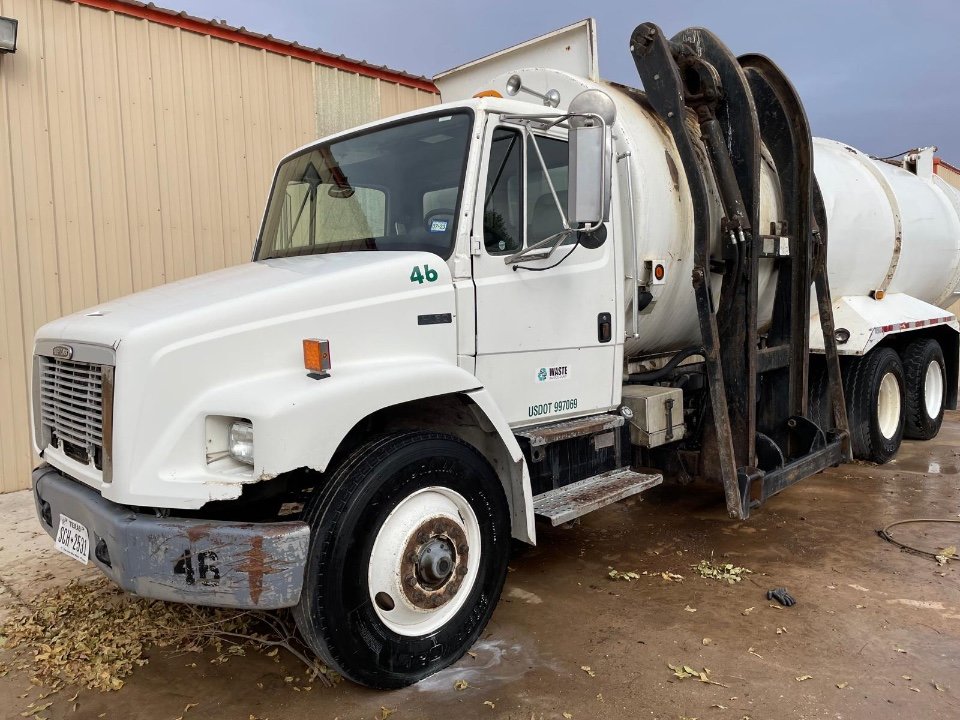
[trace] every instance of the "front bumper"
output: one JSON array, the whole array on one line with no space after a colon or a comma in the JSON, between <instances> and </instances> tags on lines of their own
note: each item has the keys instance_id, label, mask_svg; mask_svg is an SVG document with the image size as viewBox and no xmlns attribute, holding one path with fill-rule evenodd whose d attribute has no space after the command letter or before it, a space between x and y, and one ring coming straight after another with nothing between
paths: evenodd
<instances>
[{"instance_id":1,"label":"front bumper","mask_svg":"<svg viewBox=\"0 0 960 720\"><path fill-rule=\"evenodd\" d=\"M144 597L202 605L259 609L276 609L295 605L299 600L310 536L308 524L301 522L248 523L167 517L138 513L104 499L94 490L67 477L49 465L43 465L32 472L34 497L41 524L51 537L56 537L61 514L83 524L90 534L90 561L121 588Z\"/></svg>"}]
</instances>

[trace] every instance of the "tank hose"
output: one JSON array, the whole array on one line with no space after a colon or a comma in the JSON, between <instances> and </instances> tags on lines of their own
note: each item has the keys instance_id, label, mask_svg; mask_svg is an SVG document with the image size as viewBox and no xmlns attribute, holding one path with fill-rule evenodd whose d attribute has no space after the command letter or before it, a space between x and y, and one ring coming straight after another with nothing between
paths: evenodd
<instances>
[{"instance_id":1,"label":"tank hose","mask_svg":"<svg viewBox=\"0 0 960 720\"><path fill-rule=\"evenodd\" d=\"M659 369L640 373L633 373L629 375L626 384L640 384L658 381L666 377L684 360L689 357L696 355L704 355L705 352L702 346L691 346L676 353L665 366Z\"/></svg>"}]
</instances>

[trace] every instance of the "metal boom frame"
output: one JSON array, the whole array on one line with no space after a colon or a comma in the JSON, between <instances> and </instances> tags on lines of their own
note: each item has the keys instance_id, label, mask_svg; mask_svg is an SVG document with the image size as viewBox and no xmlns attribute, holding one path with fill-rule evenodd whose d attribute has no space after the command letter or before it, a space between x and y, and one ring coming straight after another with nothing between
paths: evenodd
<instances>
[{"instance_id":1,"label":"metal boom frame","mask_svg":"<svg viewBox=\"0 0 960 720\"><path fill-rule=\"evenodd\" d=\"M704 350L710 405L701 445L701 475L721 481L731 517L747 518L751 508L797 481L850 457L848 429L826 267L826 220L814 174L811 132L800 98L781 70L765 56L747 55L737 58L715 35L701 28L686 29L668 41L656 25L644 22L632 33L630 48L649 103L670 130L683 164L695 215L693 284ZM810 286L815 287L825 350L829 393L834 411L831 428L821 428L808 418ZM785 227L771 228L767 235L759 227L761 153L765 148L779 177ZM775 310L769 330L761 336L758 327L758 264L762 257L778 263ZM717 303L710 292L712 272L722 273L722 288ZM789 253L764 254L764 240L778 246L786 238ZM709 192L719 196L723 217L717 217ZM710 252L722 247L718 258ZM716 456L716 465L705 460Z\"/></svg>"}]
</instances>

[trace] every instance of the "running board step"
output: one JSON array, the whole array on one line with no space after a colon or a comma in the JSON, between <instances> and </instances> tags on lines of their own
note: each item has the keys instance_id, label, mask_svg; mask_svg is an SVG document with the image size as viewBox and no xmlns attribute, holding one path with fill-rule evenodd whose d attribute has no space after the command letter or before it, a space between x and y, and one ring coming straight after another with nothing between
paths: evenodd
<instances>
[{"instance_id":1,"label":"running board step","mask_svg":"<svg viewBox=\"0 0 960 720\"><path fill-rule=\"evenodd\" d=\"M634 495L662 483L664 477L658 473L640 473L628 468L619 468L538 495L533 498L534 514L549 521L554 526L562 524L605 506Z\"/></svg>"},{"instance_id":2,"label":"running board step","mask_svg":"<svg viewBox=\"0 0 960 720\"><path fill-rule=\"evenodd\" d=\"M600 414L517 430L513 433L518 437L526 438L532 447L542 446L578 437L595 434L624 426L624 419L622 415L606 414Z\"/></svg>"}]
</instances>

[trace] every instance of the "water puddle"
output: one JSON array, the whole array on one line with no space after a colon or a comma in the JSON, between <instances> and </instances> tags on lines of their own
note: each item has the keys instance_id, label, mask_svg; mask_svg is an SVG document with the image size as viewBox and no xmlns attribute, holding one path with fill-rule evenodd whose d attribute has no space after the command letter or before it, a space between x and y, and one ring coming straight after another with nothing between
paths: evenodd
<instances>
[{"instance_id":1,"label":"water puddle","mask_svg":"<svg viewBox=\"0 0 960 720\"><path fill-rule=\"evenodd\" d=\"M535 667L551 666L541 661L521 643L500 639L491 638L478 641L470 650L476 657L467 655L455 664L417 683L413 688L418 692L449 692L456 681L465 680L470 686L482 689L489 689L496 685L517 680ZM551 667L555 672L559 669Z\"/></svg>"},{"instance_id":2,"label":"water puddle","mask_svg":"<svg viewBox=\"0 0 960 720\"><path fill-rule=\"evenodd\" d=\"M956 458L945 459L925 457L924 456L912 457L910 453L902 450L900 455L893 460L890 465L906 472L910 472L937 475L955 475L960 473L960 466L958 466Z\"/></svg>"}]
</instances>

